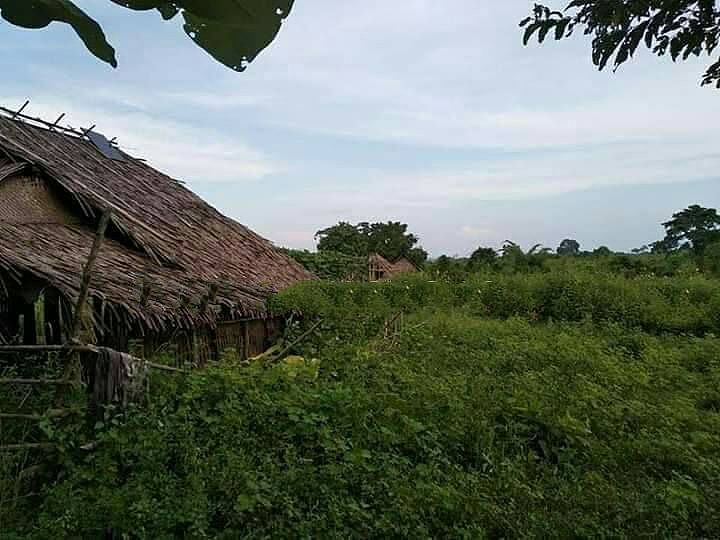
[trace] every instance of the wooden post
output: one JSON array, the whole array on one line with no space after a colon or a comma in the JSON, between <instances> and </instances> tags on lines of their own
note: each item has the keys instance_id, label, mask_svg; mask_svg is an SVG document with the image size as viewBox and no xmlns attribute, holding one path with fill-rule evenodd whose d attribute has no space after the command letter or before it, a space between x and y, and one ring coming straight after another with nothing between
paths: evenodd
<instances>
[{"instance_id":1,"label":"wooden post","mask_svg":"<svg viewBox=\"0 0 720 540\"><path fill-rule=\"evenodd\" d=\"M41 291L37 299L34 304L35 335L35 343L39 345L44 345L47 343L45 329L45 292Z\"/></svg>"},{"instance_id":2,"label":"wooden post","mask_svg":"<svg viewBox=\"0 0 720 540\"><path fill-rule=\"evenodd\" d=\"M25 341L25 317L23 313L18 316L18 330L17 339L18 343L23 344Z\"/></svg>"},{"instance_id":3,"label":"wooden post","mask_svg":"<svg viewBox=\"0 0 720 540\"><path fill-rule=\"evenodd\" d=\"M71 342L77 342L80 336L83 314L88 300L90 285L95 264L98 255L105 238L105 234L110 220L111 214L110 210L106 209L101 216L94 242L87 261L83 269L79 294L75 308L71 330L69 337ZM80 361L79 352L69 354L63 373L63 380L71 380L76 366L79 367ZM62 387L58 387L56 391L54 400L56 407L60 407L64 400L64 391Z\"/></svg>"},{"instance_id":4,"label":"wooden post","mask_svg":"<svg viewBox=\"0 0 720 540\"><path fill-rule=\"evenodd\" d=\"M95 263L101 247L104 241L106 230L110 220L111 214L110 210L105 210L101 217L94 242L89 256L83 271L80 291L78 299L76 304L70 336L70 340L77 340L80 333L83 313L88 299L90 285Z\"/></svg>"},{"instance_id":5,"label":"wooden post","mask_svg":"<svg viewBox=\"0 0 720 540\"><path fill-rule=\"evenodd\" d=\"M247 360L250 356L249 330L249 322L244 320L243 325L243 356L240 360Z\"/></svg>"}]
</instances>

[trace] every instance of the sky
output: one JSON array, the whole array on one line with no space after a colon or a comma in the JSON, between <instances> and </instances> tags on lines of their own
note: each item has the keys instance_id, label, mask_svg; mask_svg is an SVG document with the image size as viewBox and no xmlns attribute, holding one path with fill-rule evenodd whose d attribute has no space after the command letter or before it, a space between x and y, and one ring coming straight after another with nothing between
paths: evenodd
<instances>
[{"instance_id":1,"label":"sky","mask_svg":"<svg viewBox=\"0 0 720 540\"><path fill-rule=\"evenodd\" d=\"M30 98L29 114L53 120L65 112L65 122L77 128L93 125L127 151L182 181L218 209L282 246L313 249L315 232L339 221L404 221L431 254L467 255L479 246L499 247L505 240L556 247L563 238L576 238L585 250L603 245L625 252L663 237L661 222L688 205L720 206L720 91L698 85L710 60L706 57L676 64L643 51L617 71L598 72L591 63L589 40L580 34L564 42L523 47L518 22L529 13L535 1L417 0L298 0L275 41L240 75L218 64L185 36L179 19L165 23L156 12L135 13L104 0L74 0L101 24L118 54L119 67L114 69L90 56L68 25L54 24L42 31L18 29L0 21L1 104L14 109Z\"/></svg>"}]
</instances>

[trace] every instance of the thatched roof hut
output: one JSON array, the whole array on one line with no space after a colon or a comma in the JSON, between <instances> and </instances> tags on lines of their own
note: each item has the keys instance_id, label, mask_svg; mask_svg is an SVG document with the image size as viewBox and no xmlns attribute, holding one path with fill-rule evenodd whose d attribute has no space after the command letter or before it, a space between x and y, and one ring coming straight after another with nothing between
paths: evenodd
<instances>
[{"instance_id":1,"label":"thatched roof hut","mask_svg":"<svg viewBox=\"0 0 720 540\"><path fill-rule=\"evenodd\" d=\"M375 253L370 255L368 259L369 277L369 281L379 281L386 280L401 274L407 273L418 272L418 268L410 261L403 256L394 262L391 262L379 254Z\"/></svg>"},{"instance_id":2,"label":"thatched roof hut","mask_svg":"<svg viewBox=\"0 0 720 540\"><path fill-rule=\"evenodd\" d=\"M271 294L298 281L312 279L312 275L262 237L220 213L176 180L123 152L98 135L54 127L20 119L0 116L0 309L4 299L34 296L28 289L51 288L71 304L79 293L82 269L92 245L100 216L105 209L111 211L111 222L99 256L90 291L98 329L125 327L129 333L167 332L204 326L214 327L219 321L267 318L266 301Z\"/></svg>"}]
</instances>

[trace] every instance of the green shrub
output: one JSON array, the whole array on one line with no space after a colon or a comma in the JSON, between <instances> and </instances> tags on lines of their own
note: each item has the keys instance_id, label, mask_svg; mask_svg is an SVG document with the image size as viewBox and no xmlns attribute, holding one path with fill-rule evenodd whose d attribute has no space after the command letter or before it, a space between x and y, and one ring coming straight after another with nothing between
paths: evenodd
<instances>
[{"instance_id":1,"label":"green shrub","mask_svg":"<svg viewBox=\"0 0 720 540\"><path fill-rule=\"evenodd\" d=\"M366 337L377 333L386 319L399 312L412 313L421 310L458 310L478 316L501 318L519 316L539 321L578 321L613 322L655 333L691 334L700 335L720 330L720 318L716 307L720 297L720 282L697 276L690 278L673 278L647 277L630 279L614 275L576 272L521 275L477 274L459 284L430 280L422 274L382 283L347 283L309 282L281 293L274 301L273 307L278 311L296 311L311 318L322 317L334 325L344 327L347 335Z\"/></svg>"},{"instance_id":2,"label":"green shrub","mask_svg":"<svg viewBox=\"0 0 720 540\"><path fill-rule=\"evenodd\" d=\"M360 347L331 341L323 348L320 378L292 379L280 368L218 366L197 372L155 396L149 410L135 411L102 428L96 452L76 455L62 477L44 491L42 500L21 532L31 538L98 537L108 530L138 538L210 537L215 538L321 538L646 537L718 537L720 530L720 417L717 409L720 378L720 343L713 338L655 337L617 325L537 325L518 318L497 321L441 312L411 318L395 346L378 347L374 341Z\"/></svg>"},{"instance_id":3,"label":"green shrub","mask_svg":"<svg viewBox=\"0 0 720 540\"><path fill-rule=\"evenodd\" d=\"M623 277L612 273L559 271L533 274L476 274L458 284L417 275L382 283L305 282L278 295L271 303L274 311L299 314L290 330L295 334L322 318L322 328L292 352L319 358L320 370L253 365L242 369L228 360L180 378L153 380L150 404L108 417L93 427L81 423L54 426L47 434L62 445L44 464L58 473L35 486L39 495L18 501L2 521L10 537L37 538L204 538L636 538L641 537L720 538L720 339L720 282L702 277ZM92 452L81 450L73 438L81 432L99 443ZM403 323L388 337L385 324L403 312Z\"/></svg>"}]
</instances>

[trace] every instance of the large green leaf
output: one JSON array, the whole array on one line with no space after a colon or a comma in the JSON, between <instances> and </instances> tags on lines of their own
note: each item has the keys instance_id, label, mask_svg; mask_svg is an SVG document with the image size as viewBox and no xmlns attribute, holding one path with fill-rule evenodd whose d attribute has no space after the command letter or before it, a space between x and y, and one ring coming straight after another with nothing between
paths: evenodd
<instances>
[{"instance_id":1,"label":"large green leaf","mask_svg":"<svg viewBox=\"0 0 720 540\"><path fill-rule=\"evenodd\" d=\"M189 37L217 60L234 70L241 71L265 48L273 41L280 29L282 22L290 13L295 0L109 0L116 4L132 10L158 10L164 19L169 20L181 12L185 21L184 29ZM0 13L5 20L18 26L37 29L44 28L53 22L63 22L72 26L90 51L99 58L116 67L115 51L108 43L100 25L69 0L0 0Z\"/></svg>"},{"instance_id":2,"label":"large green leaf","mask_svg":"<svg viewBox=\"0 0 720 540\"><path fill-rule=\"evenodd\" d=\"M241 71L265 48L273 41L280 29L283 19L288 16L293 6L294 0L131 0L111 0L115 3L134 10L142 10L157 9L167 20L181 11L185 21L184 28L189 37L218 61L235 70Z\"/></svg>"},{"instance_id":3,"label":"large green leaf","mask_svg":"<svg viewBox=\"0 0 720 540\"><path fill-rule=\"evenodd\" d=\"M7 21L15 25L26 28L35 29L45 28L53 22L62 22L70 25L82 40L90 52L99 58L115 67L117 66L114 49L107 41L100 25L69 0L0 0L0 15Z\"/></svg>"}]
</instances>

